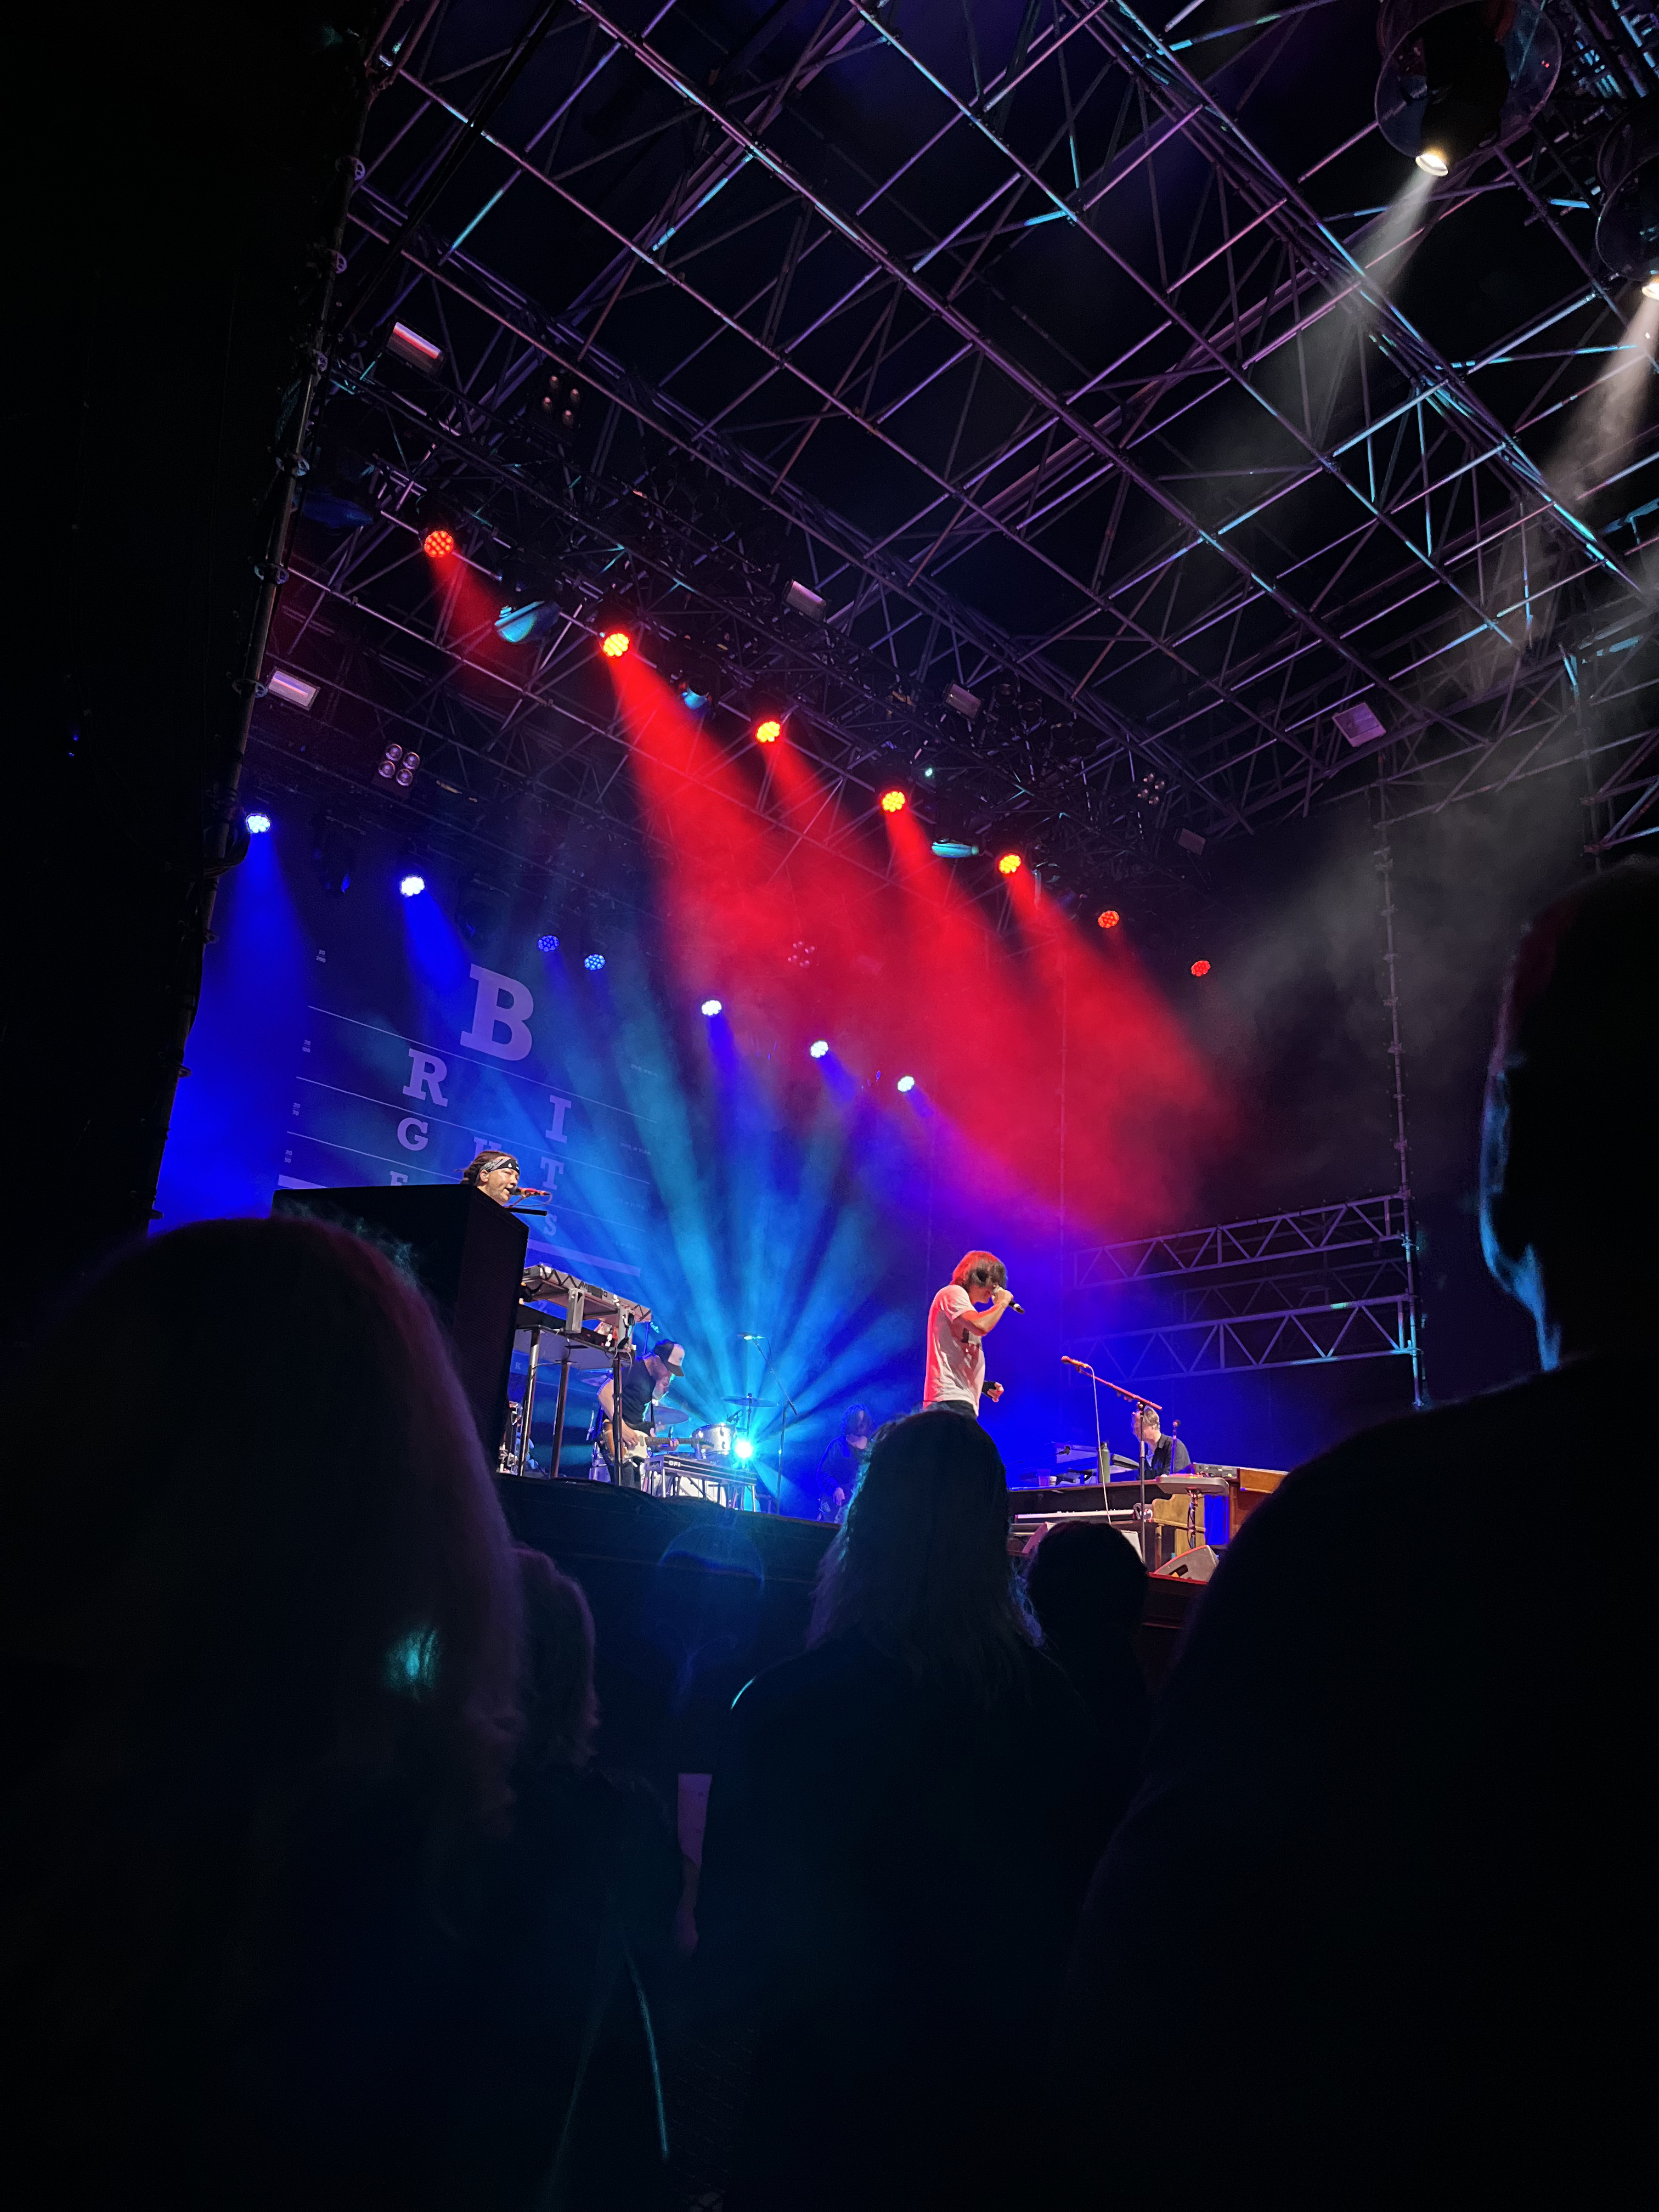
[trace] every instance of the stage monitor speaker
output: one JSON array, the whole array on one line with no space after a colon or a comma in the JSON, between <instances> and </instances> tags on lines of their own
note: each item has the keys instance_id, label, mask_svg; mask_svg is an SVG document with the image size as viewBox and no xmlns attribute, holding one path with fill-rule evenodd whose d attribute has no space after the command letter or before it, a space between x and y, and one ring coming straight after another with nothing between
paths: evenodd
<instances>
[{"instance_id":1,"label":"stage monitor speaker","mask_svg":"<svg viewBox=\"0 0 1659 2212\"><path fill-rule=\"evenodd\" d=\"M1177 1555L1155 1571L1155 1579L1206 1583L1212 1577L1219 1562L1219 1554L1213 1547L1206 1544Z\"/></svg>"},{"instance_id":2,"label":"stage monitor speaker","mask_svg":"<svg viewBox=\"0 0 1659 2212\"><path fill-rule=\"evenodd\" d=\"M503 1431L514 1327L528 1237L527 1224L467 1184L278 1190L272 1200L272 1214L315 1218L362 1237L388 1254L419 1282L443 1327L491 1470Z\"/></svg>"}]
</instances>

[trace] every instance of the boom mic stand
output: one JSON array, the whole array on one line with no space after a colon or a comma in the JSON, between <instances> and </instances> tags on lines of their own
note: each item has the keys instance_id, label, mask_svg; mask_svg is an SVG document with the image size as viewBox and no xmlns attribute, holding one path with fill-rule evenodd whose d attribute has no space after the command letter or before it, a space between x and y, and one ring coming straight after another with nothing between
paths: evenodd
<instances>
[{"instance_id":1,"label":"boom mic stand","mask_svg":"<svg viewBox=\"0 0 1659 2212\"><path fill-rule=\"evenodd\" d=\"M1102 1440L1098 1390L1103 1387L1134 1407L1139 1416L1147 1410L1163 1411L1162 1406L1097 1375L1088 1363L1061 1354L1061 1363L1086 1374L1091 1383L1097 1434L1097 1462L1104 1506L1108 1480L1107 1457ZM1149 1514L1146 1500L1147 1456L1143 1419L1137 1418L1135 1423L1139 1455L1138 1500L1134 1510L1138 1542L1144 1565L1151 1571L1147 1559Z\"/></svg>"}]
</instances>

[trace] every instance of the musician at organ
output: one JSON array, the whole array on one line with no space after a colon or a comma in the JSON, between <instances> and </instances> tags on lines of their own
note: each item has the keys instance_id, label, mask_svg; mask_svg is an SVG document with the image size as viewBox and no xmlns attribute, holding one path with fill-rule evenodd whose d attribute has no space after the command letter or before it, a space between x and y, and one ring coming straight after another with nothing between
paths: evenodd
<instances>
[{"instance_id":1,"label":"musician at organ","mask_svg":"<svg viewBox=\"0 0 1659 2212\"><path fill-rule=\"evenodd\" d=\"M656 1411L673 1381L684 1371L684 1347L674 1340L659 1339L644 1358L636 1358L623 1370L622 1382L620 1460L614 1431L614 1378L608 1376L599 1391L598 1441L611 1480L629 1488L640 1488L647 1455L650 1435L656 1426Z\"/></svg>"},{"instance_id":2,"label":"musician at organ","mask_svg":"<svg viewBox=\"0 0 1659 2212\"><path fill-rule=\"evenodd\" d=\"M1145 1443L1148 1476L1155 1480L1171 1474L1180 1474L1190 1469L1191 1461L1187 1447L1176 1435L1164 1436L1158 1409L1148 1405L1136 1404L1132 1419L1132 1430L1135 1440L1134 1456L1138 1463L1141 1443Z\"/></svg>"}]
</instances>

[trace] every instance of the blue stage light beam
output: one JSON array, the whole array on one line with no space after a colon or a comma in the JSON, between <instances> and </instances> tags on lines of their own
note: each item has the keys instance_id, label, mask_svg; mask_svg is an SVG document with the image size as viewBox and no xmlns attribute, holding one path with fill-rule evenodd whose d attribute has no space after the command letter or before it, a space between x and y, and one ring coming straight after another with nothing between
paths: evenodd
<instances>
[{"instance_id":1,"label":"blue stage light beam","mask_svg":"<svg viewBox=\"0 0 1659 2212\"><path fill-rule=\"evenodd\" d=\"M718 997L708 997L701 1003L700 1012L706 1018L712 1018L720 1014L723 1010L722 1001Z\"/></svg>"},{"instance_id":2,"label":"blue stage light beam","mask_svg":"<svg viewBox=\"0 0 1659 2212\"><path fill-rule=\"evenodd\" d=\"M256 836L245 862L222 879L215 911L216 941L204 953L200 1006L189 1043L193 1079L178 1086L155 1202L165 1230L199 1218L267 1213L276 1178L295 1172L285 1135L272 1135L289 1119L295 1050L313 988L315 939L290 886L281 835ZM308 873L305 847L292 854L297 875Z\"/></svg>"},{"instance_id":3,"label":"blue stage light beam","mask_svg":"<svg viewBox=\"0 0 1659 2212\"><path fill-rule=\"evenodd\" d=\"M819 1039L813 1042L808 1048L810 1057L815 1060L821 1060L829 1054L830 1048L827 1040Z\"/></svg>"},{"instance_id":4,"label":"blue stage light beam","mask_svg":"<svg viewBox=\"0 0 1659 2212\"><path fill-rule=\"evenodd\" d=\"M897 1078L896 1087L900 1094L908 1095L915 1089L915 1078L907 1073Z\"/></svg>"},{"instance_id":5,"label":"blue stage light beam","mask_svg":"<svg viewBox=\"0 0 1659 2212\"><path fill-rule=\"evenodd\" d=\"M603 970L606 965L606 957L602 953L595 951L585 956L583 963L584 969L589 972L597 973Z\"/></svg>"},{"instance_id":6,"label":"blue stage light beam","mask_svg":"<svg viewBox=\"0 0 1659 2212\"><path fill-rule=\"evenodd\" d=\"M251 836L256 836L268 833L273 825L269 813L257 810L246 814L245 825Z\"/></svg>"},{"instance_id":7,"label":"blue stage light beam","mask_svg":"<svg viewBox=\"0 0 1659 2212\"><path fill-rule=\"evenodd\" d=\"M406 899L413 899L423 894L426 889L425 878L417 872L411 872L404 875L399 880L398 887L401 896Z\"/></svg>"}]
</instances>

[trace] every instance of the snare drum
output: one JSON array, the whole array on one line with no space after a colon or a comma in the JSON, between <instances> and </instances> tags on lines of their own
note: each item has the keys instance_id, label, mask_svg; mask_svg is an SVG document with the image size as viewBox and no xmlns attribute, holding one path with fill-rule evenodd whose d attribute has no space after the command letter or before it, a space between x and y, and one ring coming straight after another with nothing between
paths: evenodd
<instances>
[{"instance_id":1,"label":"snare drum","mask_svg":"<svg viewBox=\"0 0 1659 2212\"><path fill-rule=\"evenodd\" d=\"M733 1434L728 1423L718 1423L697 1429L693 1432L692 1443L697 1459L710 1463L723 1463L730 1458Z\"/></svg>"}]
</instances>

